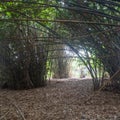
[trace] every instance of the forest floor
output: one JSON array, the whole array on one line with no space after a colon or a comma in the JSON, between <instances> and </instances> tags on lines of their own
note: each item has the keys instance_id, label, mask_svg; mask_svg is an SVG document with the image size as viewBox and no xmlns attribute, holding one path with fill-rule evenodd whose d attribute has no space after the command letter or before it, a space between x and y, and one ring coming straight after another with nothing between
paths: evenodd
<instances>
[{"instance_id":1,"label":"forest floor","mask_svg":"<svg viewBox=\"0 0 120 120\"><path fill-rule=\"evenodd\" d=\"M57 79L58 80L53 80L45 87L27 90L0 90L0 120L120 120L120 94L116 93L108 92L103 91L98 93L94 93L92 89L92 84L91 80L66 79L59 80ZM93 97L87 101L86 100L91 96Z\"/></svg>"}]
</instances>

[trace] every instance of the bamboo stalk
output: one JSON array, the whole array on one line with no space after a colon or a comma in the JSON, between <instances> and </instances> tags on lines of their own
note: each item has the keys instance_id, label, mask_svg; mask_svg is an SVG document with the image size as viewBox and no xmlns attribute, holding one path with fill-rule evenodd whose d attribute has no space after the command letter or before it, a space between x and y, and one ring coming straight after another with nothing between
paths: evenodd
<instances>
[{"instance_id":1,"label":"bamboo stalk","mask_svg":"<svg viewBox=\"0 0 120 120\"><path fill-rule=\"evenodd\" d=\"M98 91L100 91L105 88L106 85L111 82L114 78L115 77L120 73L120 69L118 69L118 71L107 81L104 85L100 87Z\"/></svg>"},{"instance_id":2,"label":"bamboo stalk","mask_svg":"<svg viewBox=\"0 0 120 120\"><path fill-rule=\"evenodd\" d=\"M84 102L83 100L83 104L82 102L81 105L85 104L93 98L95 94L99 94L100 92L106 85L107 84L113 80L113 78L117 76L120 72L120 68L110 79L106 82L106 84L105 84L101 87L95 92L91 95L89 96L88 97Z\"/></svg>"},{"instance_id":3,"label":"bamboo stalk","mask_svg":"<svg viewBox=\"0 0 120 120\"><path fill-rule=\"evenodd\" d=\"M29 18L27 19L25 18L26 19L22 18L16 19L18 18L14 19L0 19L0 21L8 22L15 21L34 21L47 22L54 22L67 23L73 23L86 24L91 24L102 25L111 26L120 27L120 24L116 24L104 23L98 22L86 21L72 20L67 20L63 19L65 20L59 20L61 19L57 20L58 19L54 20L42 19L31 19Z\"/></svg>"}]
</instances>

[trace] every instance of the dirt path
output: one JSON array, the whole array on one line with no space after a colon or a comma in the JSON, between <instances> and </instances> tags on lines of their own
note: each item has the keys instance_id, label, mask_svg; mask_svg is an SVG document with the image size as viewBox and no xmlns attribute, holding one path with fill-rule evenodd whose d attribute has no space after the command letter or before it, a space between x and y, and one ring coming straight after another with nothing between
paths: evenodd
<instances>
[{"instance_id":1,"label":"dirt path","mask_svg":"<svg viewBox=\"0 0 120 120\"><path fill-rule=\"evenodd\" d=\"M64 79L62 80L57 80L51 81L51 82L48 86L44 88L40 88L29 90L18 91L6 90L0 90L0 116L3 116L9 109L9 111L3 120L16 120L25 119L21 116L23 115L24 116L26 120L120 120L120 94L118 94L107 92L102 92L99 94L94 95L92 99L85 104L81 104L92 94L93 94L92 89L92 84L91 80L82 80ZM6 97L10 99L11 100L7 100ZM12 106L10 102L14 103L12 104Z\"/></svg>"}]
</instances>

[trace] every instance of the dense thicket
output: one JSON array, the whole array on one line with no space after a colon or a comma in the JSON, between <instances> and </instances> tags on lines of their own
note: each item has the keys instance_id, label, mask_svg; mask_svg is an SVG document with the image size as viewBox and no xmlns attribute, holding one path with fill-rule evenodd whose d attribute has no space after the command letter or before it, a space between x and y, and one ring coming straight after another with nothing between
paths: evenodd
<instances>
[{"instance_id":1,"label":"dense thicket","mask_svg":"<svg viewBox=\"0 0 120 120\"><path fill-rule=\"evenodd\" d=\"M120 37L119 33L120 27L119 22L120 24L120 5L119 1L105 0L106 1L90 0L63 0L55 1L57 0L49 1L44 0L28 1L18 1L5 1L1 2L0 8L1 16L0 22L1 30L1 34L0 38L1 42L1 64L4 60L3 66L8 66L6 67L1 67L1 71L2 79L5 73L8 78L7 78L10 84L6 84L9 86L17 86L15 88L21 88L21 86L28 88L30 88L35 85L35 86L39 86L44 83L39 82L44 81L46 76L47 70L50 67L48 63L50 63L55 60L48 60L48 58L54 58L56 53L64 53L64 48L58 48L57 51L63 51L61 52L54 52L53 46L62 44L69 47L73 52L77 54L80 59L87 67L93 79L93 82L95 86L95 89L99 88L102 84L101 80L104 76L104 71L107 71L111 76L119 70L120 64L120 54L119 56L120 48ZM57 64L59 66L57 70L60 74L60 71L61 64L65 65L67 61L58 59ZM118 88L120 87L119 83L119 74L116 81ZM60 61L62 63L59 65ZM84 53L80 51L84 51ZM14 83L11 82L14 81Z\"/></svg>"},{"instance_id":2,"label":"dense thicket","mask_svg":"<svg viewBox=\"0 0 120 120\"><path fill-rule=\"evenodd\" d=\"M68 32L69 30L70 41L69 41L72 46L77 54L79 54L80 59L84 62L92 76L94 84L97 87L94 89L98 88L102 84L100 79L102 79L104 75L104 72L99 78L99 73L102 72L106 71L112 76L119 70L120 64L120 53L119 55L120 49L120 37L119 32L120 28L119 23L120 23L120 19L119 14L120 16L119 2L107 1L101 2L103 1L90 1L92 0L84 1L85 0L81 1L72 0L70 1L64 0L65 5L67 10L65 10L66 12L67 13L62 16L60 16L60 18L65 19L72 19L73 21L68 23L64 22L64 27ZM114 80L119 88L119 77ZM82 54L81 54L80 50L84 50L85 51L84 55Z\"/></svg>"},{"instance_id":3,"label":"dense thicket","mask_svg":"<svg viewBox=\"0 0 120 120\"><path fill-rule=\"evenodd\" d=\"M35 29L30 29L22 26L18 26L14 24L10 24L6 26L6 29L4 25L3 28L5 30L4 33L1 35L4 35L0 42L0 57L1 63L0 61L2 68L1 66L1 71L0 78L3 85L3 87L7 87L13 89L26 89L33 88L41 86L44 86L46 83L46 69L47 55L48 57L47 52L43 52L47 49L44 44L39 43L35 44L35 39L37 39L38 33L33 30Z\"/></svg>"}]
</instances>

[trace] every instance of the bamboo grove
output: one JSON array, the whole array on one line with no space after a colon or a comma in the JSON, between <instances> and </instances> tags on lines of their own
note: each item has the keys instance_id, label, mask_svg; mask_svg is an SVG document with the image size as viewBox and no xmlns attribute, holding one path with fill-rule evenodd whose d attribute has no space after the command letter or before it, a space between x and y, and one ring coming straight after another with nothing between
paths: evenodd
<instances>
[{"instance_id":1,"label":"bamboo grove","mask_svg":"<svg viewBox=\"0 0 120 120\"><path fill-rule=\"evenodd\" d=\"M25 89L38 87L46 85L46 82L48 73L52 73L54 77L64 78L69 76L68 73L69 69L70 57L66 54L65 50L71 51L78 56L81 62L82 61L89 71L92 77L93 81L94 89L98 89L103 85L104 79L104 73L107 71L111 77L120 69L120 33L119 35L120 27L120 2L116 0L106 0L102 1L96 0L54 0L50 1L46 0L37 0L33 1L21 0L15 0L11 1L1 1L0 4L0 67L0 80L3 86L14 89ZM112 81L113 89L120 89L120 73ZM84 50L84 54L80 53Z\"/></svg>"}]
</instances>

